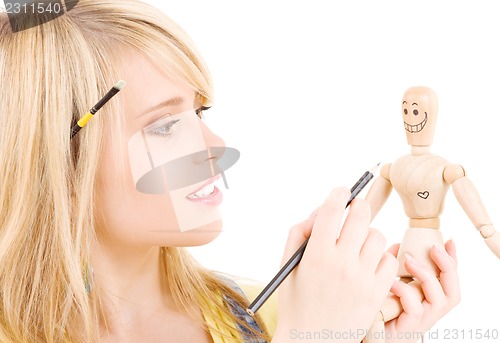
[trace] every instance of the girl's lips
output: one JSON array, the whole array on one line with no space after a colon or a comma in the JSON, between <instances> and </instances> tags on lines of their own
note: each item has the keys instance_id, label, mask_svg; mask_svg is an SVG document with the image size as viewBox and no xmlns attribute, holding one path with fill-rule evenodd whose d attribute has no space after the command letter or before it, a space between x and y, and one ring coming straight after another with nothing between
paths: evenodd
<instances>
[{"instance_id":1,"label":"girl's lips","mask_svg":"<svg viewBox=\"0 0 500 343\"><path fill-rule=\"evenodd\" d=\"M220 178L220 174L211 178L201 186L191 193L186 196L186 200L200 204L210 206L217 206L221 204L223 197L222 192L216 187L212 184Z\"/></svg>"},{"instance_id":2,"label":"girl's lips","mask_svg":"<svg viewBox=\"0 0 500 343\"><path fill-rule=\"evenodd\" d=\"M221 175L219 174L215 176L214 176L206 181L206 182L194 191L187 196L189 196L194 194L201 190L207 186L215 182L219 179L220 179Z\"/></svg>"},{"instance_id":3,"label":"girl's lips","mask_svg":"<svg viewBox=\"0 0 500 343\"><path fill-rule=\"evenodd\" d=\"M192 202L193 202L204 205L211 206L216 206L220 205L223 199L223 195L221 191L216 187L214 185L214 189L212 193L207 196L201 197L196 197L190 194L191 195L186 196L186 199Z\"/></svg>"}]
</instances>

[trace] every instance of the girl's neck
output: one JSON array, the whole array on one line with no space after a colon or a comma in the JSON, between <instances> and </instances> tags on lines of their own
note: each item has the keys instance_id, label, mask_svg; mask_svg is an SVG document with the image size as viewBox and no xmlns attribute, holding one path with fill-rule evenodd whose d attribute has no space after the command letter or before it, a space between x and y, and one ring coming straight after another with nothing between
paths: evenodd
<instances>
[{"instance_id":1,"label":"girl's neck","mask_svg":"<svg viewBox=\"0 0 500 343\"><path fill-rule=\"evenodd\" d=\"M93 270L93 281L96 285L103 308L108 317L120 319L124 314L128 317L139 317L159 308L174 309L175 304L162 275L161 251L159 247L149 247L142 249L133 249L100 243L93 248L92 266Z\"/></svg>"}]
</instances>

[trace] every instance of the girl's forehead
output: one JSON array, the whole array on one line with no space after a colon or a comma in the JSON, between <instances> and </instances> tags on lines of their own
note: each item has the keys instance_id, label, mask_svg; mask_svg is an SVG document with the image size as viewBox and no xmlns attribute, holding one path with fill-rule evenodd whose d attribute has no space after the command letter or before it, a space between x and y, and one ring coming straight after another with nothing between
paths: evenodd
<instances>
[{"instance_id":1,"label":"girl's forehead","mask_svg":"<svg viewBox=\"0 0 500 343\"><path fill-rule=\"evenodd\" d=\"M123 78L127 83L127 87L124 88L123 93L126 116L128 121L135 121L148 122L148 117L169 109L179 110L186 109L193 105L195 93L187 84L179 81L169 75L151 60L135 52L129 52L124 56L123 71Z\"/></svg>"}]
</instances>

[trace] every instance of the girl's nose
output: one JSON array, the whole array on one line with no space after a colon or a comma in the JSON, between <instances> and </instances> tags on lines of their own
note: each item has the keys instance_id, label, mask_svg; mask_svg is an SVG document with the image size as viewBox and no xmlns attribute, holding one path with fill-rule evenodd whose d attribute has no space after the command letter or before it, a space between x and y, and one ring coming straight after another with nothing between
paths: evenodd
<instances>
[{"instance_id":1,"label":"girl's nose","mask_svg":"<svg viewBox=\"0 0 500 343\"><path fill-rule=\"evenodd\" d=\"M206 146L209 147L224 147L226 146L224 141L222 138L211 131L206 124L201 121L200 123L202 131Z\"/></svg>"}]
</instances>

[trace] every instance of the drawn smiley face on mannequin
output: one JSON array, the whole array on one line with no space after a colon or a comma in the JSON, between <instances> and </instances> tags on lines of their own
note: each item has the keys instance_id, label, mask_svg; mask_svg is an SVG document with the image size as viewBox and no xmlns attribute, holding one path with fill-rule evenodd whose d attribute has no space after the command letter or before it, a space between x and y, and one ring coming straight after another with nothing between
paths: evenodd
<instances>
[{"instance_id":1,"label":"drawn smiley face on mannequin","mask_svg":"<svg viewBox=\"0 0 500 343\"><path fill-rule=\"evenodd\" d=\"M427 87L412 87L405 92L402 103L402 115L408 143L413 146L427 146L432 144L433 140L437 115L437 97L433 91Z\"/></svg>"},{"instance_id":2,"label":"drawn smiley face on mannequin","mask_svg":"<svg viewBox=\"0 0 500 343\"><path fill-rule=\"evenodd\" d=\"M100 235L114 244L119 242L136 245L191 246L205 244L214 239L221 232L222 224L219 208L223 193L213 184L223 176L224 171L237 161L239 154L238 150L227 147L222 139L213 133L197 115L196 93L182 81L172 78L148 59L136 53L130 53L125 58L123 79L127 80L127 85L121 93L124 98L126 133L126 141L121 147L110 137L106 140L99 176L99 191L97 195L99 214ZM117 163L116 154L123 154L123 163Z\"/></svg>"},{"instance_id":3,"label":"drawn smiley face on mannequin","mask_svg":"<svg viewBox=\"0 0 500 343\"><path fill-rule=\"evenodd\" d=\"M408 104L404 99L403 104L404 122L405 130L411 133L416 133L421 131L425 126L428 120L428 113L424 111L419 111L419 104L415 102Z\"/></svg>"}]
</instances>

